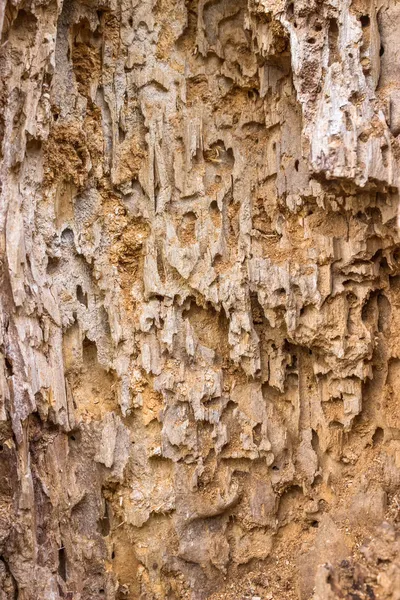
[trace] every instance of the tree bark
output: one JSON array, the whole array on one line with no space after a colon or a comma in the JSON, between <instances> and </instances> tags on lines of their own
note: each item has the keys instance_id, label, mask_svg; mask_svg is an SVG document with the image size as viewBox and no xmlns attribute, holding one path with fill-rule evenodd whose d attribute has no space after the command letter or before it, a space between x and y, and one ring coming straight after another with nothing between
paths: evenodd
<instances>
[{"instance_id":1,"label":"tree bark","mask_svg":"<svg viewBox=\"0 0 400 600\"><path fill-rule=\"evenodd\" d=\"M0 7L0 76L1 199L0 210L0 600L256 599L269 600L400 599L400 241L396 223L400 150L400 5L394 0L307 0L2 0Z\"/></svg>"}]
</instances>

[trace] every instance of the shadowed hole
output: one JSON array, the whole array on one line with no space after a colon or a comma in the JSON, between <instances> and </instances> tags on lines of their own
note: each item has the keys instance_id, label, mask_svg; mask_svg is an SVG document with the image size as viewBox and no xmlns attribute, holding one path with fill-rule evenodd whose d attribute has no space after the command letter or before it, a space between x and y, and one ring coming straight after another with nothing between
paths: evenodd
<instances>
[{"instance_id":1,"label":"shadowed hole","mask_svg":"<svg viewBox=\"0 0 400 600\"><path fill-rule=\"evenodd\" d=\"M365 28L369 26L370 24L370 17L367 15L362 15L360 18L360 22L362 27Z\"/></svg>"},{"instance_id":2,"label":"shadowed hole","mask_svg":"<svg viewBox=\"0 0 400 600\"><path fill-rule=\"evenodd\" d=\"M76 293L78 301L87 308L88 308L88 296L86 292L83 292L83 290L81 286L79 284L76 289Z\"/></svg>"},{"instance_id":3,"label":"shadowed hole","mask_svg":"<svg viewBox=\"0 0 400 600\"><path fill-rule=\"evenodd\" d=\"M66 565L66 556L65 549L62 545L59 549L58 554L59 563L58 568L58 572L61 578L62 578L65 582L67 578Z\"/></svg>"},{"instance_id":4,"label":"shadowed hole","mask_svg":"<svg viewBox=\"0 0 400 600\"><path fill-rule=\"evenodd\" d=\"M373 446L377 446L377 445L381 444L384 438L384 431L381 427L377 427L374 433L372 438Z\"/></svg>"}]
</instances>

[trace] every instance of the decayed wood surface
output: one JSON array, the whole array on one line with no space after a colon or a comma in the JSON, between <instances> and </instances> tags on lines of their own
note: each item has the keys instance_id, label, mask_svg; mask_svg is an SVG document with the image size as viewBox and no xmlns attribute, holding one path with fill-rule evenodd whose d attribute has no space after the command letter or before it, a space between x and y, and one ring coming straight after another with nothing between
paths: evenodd
<instances>
[{"instance_id":1,"label":"decayed wood surface","mask_svg":"<svg viewBox=\"0 0 400 600\"><path fill-rule=\"evenodd\" d=\"M400 600L400 242L397 227L400 115L400 4L393 0L293 0L2 0L0 6L0 134L1 140L0 269L0 600L248 599L277 600Z\"/></svg>"}]
</instances>

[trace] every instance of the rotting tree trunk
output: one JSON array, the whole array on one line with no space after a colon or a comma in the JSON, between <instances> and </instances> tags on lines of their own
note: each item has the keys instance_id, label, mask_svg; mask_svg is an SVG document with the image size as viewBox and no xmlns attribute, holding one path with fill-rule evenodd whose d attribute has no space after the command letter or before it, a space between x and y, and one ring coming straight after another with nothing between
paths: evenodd
<instances>
[{"instance_id":1,"label":"rotting tree trunk","mask_svg":"<svg viewBox=\"0 0 400 600\"><path fill-rule=\"evenodd\" d=\"M397 231L400 113L400 5L394 0L293 0L0 0L1 137L0 472L0 600L256 599L277 600L400 599L400 241Z\"/></svg>"}]
</instances>

